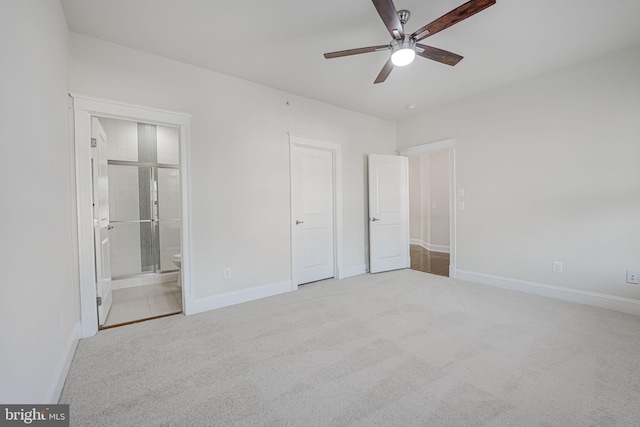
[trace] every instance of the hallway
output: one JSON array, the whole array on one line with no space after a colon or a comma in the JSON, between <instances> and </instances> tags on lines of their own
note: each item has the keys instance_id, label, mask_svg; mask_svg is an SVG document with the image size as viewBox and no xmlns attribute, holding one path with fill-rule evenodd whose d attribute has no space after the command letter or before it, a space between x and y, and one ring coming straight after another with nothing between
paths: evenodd
<instances>
[{"instance_id":1,"label":"hallway","mask_svg":"<svg viewBox=\"0 0 640 427\"><path fill-rule=\"evenodd\" d=\"M411 269L424 272L449 277L449 268L450 258L448 253L429 251L418 245L410 245Z\"/></svg>"}]
</instances>

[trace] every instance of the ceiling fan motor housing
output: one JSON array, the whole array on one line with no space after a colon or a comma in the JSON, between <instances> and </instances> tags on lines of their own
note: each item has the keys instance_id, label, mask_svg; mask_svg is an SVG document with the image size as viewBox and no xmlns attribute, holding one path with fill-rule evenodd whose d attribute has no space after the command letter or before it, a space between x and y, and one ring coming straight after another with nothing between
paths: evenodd
<instances>
[{"instance_id":1,"label":"ceiling fan motor housing","mask_svg":"<svg viewBox=\"0 0 640 427\"><path fill-rule=\"evenodd\" d=\"M395 39L391 41L390 45L393 52L404 49L415 49L416 43L416 39L409 35L405 35L404 39Z\"/></svg>"},{"instance_id":2,"label":"ceiling fan motor housing","mask_svg":"<svg viewBox=\"0 0 640 427\"><path fill-rule=\"evenodd\" d=\"M396 40L392 40L390 44L392 53L391 54L391 58L395 66L402 66L407 65L412 62L415 56L416 41L414 37L407 35L402 39Z\"/></svg>"}]
</instances>

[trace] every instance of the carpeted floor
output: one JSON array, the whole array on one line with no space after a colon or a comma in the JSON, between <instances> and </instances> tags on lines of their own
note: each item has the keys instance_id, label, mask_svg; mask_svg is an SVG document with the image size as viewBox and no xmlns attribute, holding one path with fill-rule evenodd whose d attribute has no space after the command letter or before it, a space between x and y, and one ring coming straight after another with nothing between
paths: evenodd
<instances>
[{"instance_id":1,"label":"carpeted floor","mask_svg":"<svg viewBox=\"0 0 640 427\"><path fill-rule=\"evenodd\" d=\"M640 317L464 282L408 270L309 284L291 293L187 317L181 315L99 332L97 336L80 342L59 403L71 404L71 426L348 426L634 426L640 423Z\"/></svg>"}]
</instances>

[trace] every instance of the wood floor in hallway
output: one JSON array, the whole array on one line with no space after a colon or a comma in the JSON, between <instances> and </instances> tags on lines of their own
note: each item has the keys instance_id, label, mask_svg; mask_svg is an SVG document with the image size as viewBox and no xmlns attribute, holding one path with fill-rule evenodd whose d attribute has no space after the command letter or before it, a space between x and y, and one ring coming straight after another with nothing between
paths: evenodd
<instances>
[{"instance_id":1,"label":"wood floor in hallway","mask_svg":"<svg viewBox=\"0 0 640 427\"><path fill-rule=\"evenodd\" d=\"M449 276L449 270L450 258L448 253L430 251L418 245L410 245L411 269L428 273L435 274L447 277Z\"/></svg>"}]
</instances>

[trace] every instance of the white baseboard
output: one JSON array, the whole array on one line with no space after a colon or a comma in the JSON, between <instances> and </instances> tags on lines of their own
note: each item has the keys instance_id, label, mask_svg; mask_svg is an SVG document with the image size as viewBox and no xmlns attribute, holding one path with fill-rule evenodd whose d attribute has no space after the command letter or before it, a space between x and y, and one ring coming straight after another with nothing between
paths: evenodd
<instances>
[{"instance_id":1,"label":"white baseboard","mask_svg":"<svg viewBox=\"0 0 640 427\"><path fill-rule=\"evenodd\" d=\"M457 269L456 272L456 280L462 280L538 295L613 310L636 315L640 315L640 300L633 299L579 290L517 279L503 277Z\"/></svg>"},{"instance_id":2,"label":"white baseboard","mask_svg":"<svg viewBox=\"0 0 640 427\"><path fill-rule=\"evenodd\" d=\"M255 287L238 291L226 293L198 299L194 299L189 306L189 313L184 313L189 315L238 304L292 291L292 282L289 280L281 282Z\"/></svg>"},{"instance_id":3,"label":"white baseboard","mask_svg":"<svg viewBox=\"0 0 640 427\"><path fill-rule=\"evenodd\" d=\"M422 240L418 239L410 239L410 244L414 245L418 245L425 249L429 251L447 253L451 252L450 251L450 247L448 246L431 244Z\"/></svg>"},{"instance_id":4,"label":"white baseboard","mask_svg":"<svg viewBox=\"0 0 640 427\"><path fill-rule=\"evenodd\" d=\"M435 252L449 253L450 251L450 247L448 246L431 244L427 247L427 250Z\"/></svg>"},{"instance_id":5,"label":"white baseboard","mask_svg":"<svg viewBox=\"0 0 640 427\"><path fill-rule=\"evenodd\" d=\"M47 390L43 403L48 404L57 404L59 400L75 351L80 337L80 323L75 323L67 340L63 353L62 353L52 377L51 382Z\"/></svg>"},{"instance_id":6,"label":"white baseboard","mask_svg":"<svg viewBox=\"0 0 640 427\"><path fill-rule=\"evenodd\" d=\"M153 274L155 273L122 279L115 279L111 281L112 288L113 290L129 288L152 284L157 284L179 280L178 279L179 272L167 272L169 273Z\"/></svg>"},{"instance_id":7,"label":"white baseboard","mask_svg":"<svg viewBox=\"0 0 640 427\"><path fill-rule=\"evenodd\" d=\"M94 311L87 313L81 313L80 332L81 333L80 338L87 338L93 336L97 333L98 329L97 308L95 306Z\"/></svg>"},{"instance_id":8,"label":"white baseboard","mask_svg":"<svg viewBox=\"0 0 640 427\"><path fill-rule=\"evenodd\" d=\"M418 239L410 239L409 243L411 244L409 245L415 245L420 246L425 249L426 249L426 246L424 245L422 240Z\"/></svg>"},{"instance_id":9,"label":"white baseboard","mask_svg":"<svg viewBox=\"0 0 640 427\"><path fill-rule=\"evenodd\" d=\"M368 268L366 264L360 265L340 268L338 274L338 279L343 279L367 273L368 272Z\"/></svg>"}]
</instances>

